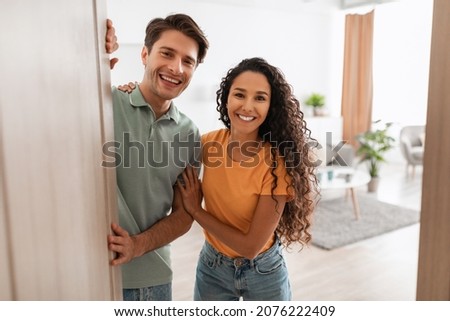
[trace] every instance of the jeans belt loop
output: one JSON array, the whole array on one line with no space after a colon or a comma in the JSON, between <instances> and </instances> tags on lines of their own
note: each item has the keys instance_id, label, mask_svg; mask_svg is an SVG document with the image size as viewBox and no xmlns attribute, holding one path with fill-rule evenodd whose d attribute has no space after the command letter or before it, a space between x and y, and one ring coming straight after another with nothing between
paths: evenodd
<instances>
[{"instance_id":1,"label":"jeans belt loop","mask_svg":"<svg viewBox=\"0 0 450 321\"><path fill-rule=\"evenodd\" d=\"M221 264L222 255L219 253L216 255L215 261L215 265L217 266L220 266Z\"/></svg>"}]
</instances>

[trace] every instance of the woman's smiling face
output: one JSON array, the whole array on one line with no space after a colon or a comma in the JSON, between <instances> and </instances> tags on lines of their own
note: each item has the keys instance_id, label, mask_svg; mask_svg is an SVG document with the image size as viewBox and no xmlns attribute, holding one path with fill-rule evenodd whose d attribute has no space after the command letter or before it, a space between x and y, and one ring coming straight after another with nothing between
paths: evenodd
<instances>
[{"instance_id":1,"label":"woman's smiling face","mask_svg":"<svg viewBox=\"0 0 450 321\"><path fill-rule=\"evenodd\" d=\"M270 107L271 95L271 87L266 77L261 73L250 71L245 71L235 78L231 86L227 101L228 115L230 120L232 133L236 134L247 139L257 140L258 136L258 132L259 128L266 118Z\"/></svg>"}]
</instances>

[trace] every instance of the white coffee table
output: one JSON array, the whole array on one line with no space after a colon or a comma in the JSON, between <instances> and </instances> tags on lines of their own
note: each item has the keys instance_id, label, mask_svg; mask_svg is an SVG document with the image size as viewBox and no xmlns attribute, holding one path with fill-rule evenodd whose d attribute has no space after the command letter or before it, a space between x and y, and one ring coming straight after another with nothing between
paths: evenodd
<instances>
[{"instance_id":1,"label":"white coffee table","mask_svg":"<svg viewBox=\"0 0 450 321\"><path fill-rule=\"evenodd\" d=\"M319 186L321 190L334 189L345 189L350 192L352 200L354 212L356 219L358 220L360 216L360 210L355 188L361 186L366 185L370 181L370 177L368 173L364 171L355 169L351 167L343 166L326 166L324 167L318 167L317 173L319 180Z\"/></svg>"}]
</instances>

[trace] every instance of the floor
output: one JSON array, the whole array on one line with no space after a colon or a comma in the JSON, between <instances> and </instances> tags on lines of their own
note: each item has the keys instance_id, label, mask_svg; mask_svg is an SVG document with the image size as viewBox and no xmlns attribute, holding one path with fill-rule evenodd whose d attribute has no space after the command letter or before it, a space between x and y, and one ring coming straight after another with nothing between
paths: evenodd
<instances>
[{"instance_id":1,"label":"floor","mask_svg":"<svg viewBox=\"0 0 450 321\"><path fill-rule=\"evenodd\" d=\"M329 251L321 249L311 245L299 252L297 248L285 253L293 294L293 301L359 300L382 301L400 300L404 301L415 300L418 254L419 232L419 223L386 234ZM173 291L173 299L181 301L192 300L193 287L196 263L199 251L203 243L203 235L200 227L195 222L193 228L187 234L175 241L172 245L172 252L174 272ZM422 179L422 168L416 168L415 177L407 176L404 164L385 164L382 168L380 185L377 193L371 195L386 202L414 209L420 210ZM362 187L356 192L367 193L366 189ZM323 197L339 197L340 195L329 195Z\"/></svg>"}]
</instances>

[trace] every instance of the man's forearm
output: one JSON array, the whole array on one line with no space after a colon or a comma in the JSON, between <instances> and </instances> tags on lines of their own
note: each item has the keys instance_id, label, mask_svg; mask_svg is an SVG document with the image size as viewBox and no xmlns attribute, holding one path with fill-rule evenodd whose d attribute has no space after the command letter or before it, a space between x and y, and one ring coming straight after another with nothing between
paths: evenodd
<instances>
[{"instance_id":1,"label":"man's forearm","mask_svg":"<svg viewBox=\"0 0 450 321\"><path fill-rule=\"evenodd\" d=\"M139 234L134 236L137 244L137 256L141 256L146 253L154 250L170 243L187 232L188 232L192 225L193 221L192 217L183 210L176 210L166 217L162 219L145 231Z\"/></svg>"}]
</instances>

